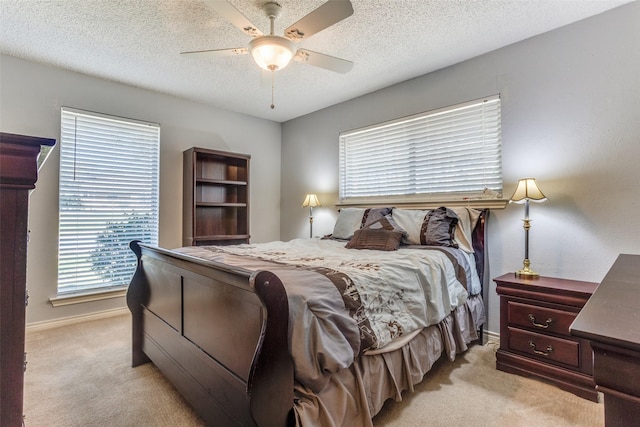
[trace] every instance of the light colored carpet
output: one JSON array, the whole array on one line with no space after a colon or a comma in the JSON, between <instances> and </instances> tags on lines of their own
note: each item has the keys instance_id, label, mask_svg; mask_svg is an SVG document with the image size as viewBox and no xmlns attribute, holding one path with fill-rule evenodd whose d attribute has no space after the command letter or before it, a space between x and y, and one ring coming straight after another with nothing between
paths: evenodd
<instances>
[{"instance_id":1,"label":"light colored carpet","mask_svg":"<svg viewBox=\"0 0 640 427\"><path fill-rule=\"evenodd\" d=\"M27 333L28 366L25 375L25 423L27 427L142 426L195 427L204 425L175 390L151 363L135 368L130 368L130 317L125 315L42 331ZM604 404L587 401L542 382L501 372L495 369L495 343L484 346L475 346L452 363L441 360L417 387L415 393L405 393L401 402L388 402L374 421L375 427L454 426L528 426L572 426L599 427L604 425Z\"/></svg>"}]
</instances>

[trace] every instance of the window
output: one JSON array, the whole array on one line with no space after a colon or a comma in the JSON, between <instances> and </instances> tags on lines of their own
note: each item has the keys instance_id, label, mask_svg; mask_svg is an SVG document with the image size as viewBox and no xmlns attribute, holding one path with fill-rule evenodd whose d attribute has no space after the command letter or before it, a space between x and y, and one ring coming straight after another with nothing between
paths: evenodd
<instances>
[{"instance_id":1,"label":"window","mask_svg":"<svg viewBox=\"0 0 640 427\"><path fill-rule=\"evenodd\" d=\"M407 202L418 200L458 200L477 197L487 189L500 193L502 188L500 99L497 95L491 97L399 119L365 128L342 133L339 139L340 162L339 169L339 191L340 203L367 203L382 199L386 201Z\"/></svg>"},{"instance_id":2,"label":"window","mask_svg":"<svg viewBox=\"0 0 640 427\"><path fill-rule=\"evenodd\" d=\"M158 240L159 177L159 142L160 130L159 125L71 109L64 107L61 114L59 213L58 295L123 287L127 286L136 268L136 257L127 245L132 239L156 245Z\"/></svg>"}]
</instances>

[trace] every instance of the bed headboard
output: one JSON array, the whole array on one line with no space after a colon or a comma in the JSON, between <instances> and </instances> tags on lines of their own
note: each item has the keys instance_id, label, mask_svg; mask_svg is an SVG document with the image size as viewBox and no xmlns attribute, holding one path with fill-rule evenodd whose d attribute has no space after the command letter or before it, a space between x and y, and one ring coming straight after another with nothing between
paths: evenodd
<instances>
[{"instance_id":1,"label":"bed headboard","mask_svg":"<svg viewBox=\"0 0 640 427\"><path fill-rule=\"evenodd\" d=\"M488 286L485 286L485 272L488 272L488 260L486 248L487 232L486 224L490 213L490 209L483 209L473 232L473 246L476 263L476 268L484 290Z\"/></svg>"},{"instance_id":2,"label":"bed headboard","mask_svg":"<svg viewBox=\"0 0 640 427\"><path fill-rule=\"evenodd\" d=\"M486 320L479 330L480 338L482 344L487 343L487 338L484 333L484 327L487 323L489 310L488 306L489 296L489 264L487 246L487 223L490 213L490 209L483 209L481 213L473 233L473 246L476 263L476 267L482 286L482 296L484 304Z\"/></svg>"}]
</instances>

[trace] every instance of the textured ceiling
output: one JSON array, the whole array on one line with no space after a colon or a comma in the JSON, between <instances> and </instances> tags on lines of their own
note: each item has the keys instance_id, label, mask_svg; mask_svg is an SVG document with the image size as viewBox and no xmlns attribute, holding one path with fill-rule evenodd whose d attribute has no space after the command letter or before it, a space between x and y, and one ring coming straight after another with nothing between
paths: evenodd
<instances>
[{"instance_id":1,"label":"textured ceiling","mask_svg":"<svg viewBox=\"0 0 640 427\"><path fill-rule=\"evenodd\" d=\"M393 84L448 66L472 57L588 17L629 2L624 0L352 0L354 15L299 43L300 47L353 61L355 66L348 74L341 74L295 62L275 74L275 109L271 110L271 85L263 81L259 69L248 55L208 59L179 55L183 51L245 47L250 38L207 7L203 0L0 0L0 52L10 55L185 98L271 120L282 122ZM284 29L322 4L326 0L279 0L283 12L275 24L275 34L282 35ZM232 4L265 33L269 33L269 22L260 8L267 0L229 0Z\"/></svg>"}]
</instances>

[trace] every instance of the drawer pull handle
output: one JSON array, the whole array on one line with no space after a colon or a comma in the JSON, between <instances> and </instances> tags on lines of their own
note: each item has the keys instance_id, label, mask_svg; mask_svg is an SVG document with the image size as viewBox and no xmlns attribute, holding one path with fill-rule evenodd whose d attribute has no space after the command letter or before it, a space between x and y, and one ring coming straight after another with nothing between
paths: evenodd
<instances>
[{"instance_id":1,"label":"drawer pull handle","mask_svg":"<svg viewBox=\"0 0 640 427\"><path fill-rule=\"evenodd\" d=\"M534 327L546 329L550 326L553 320L551 317L547 318L547 319L544 324L540 323L537 323L536 320L535 316L533 314L529 314L528 317Z\"/></svg>"},{"instance_id":2,"label":"drawer pull handle","mask_svg":"<svg viewBox=\"0 0 640 427\"><path fill-rule=\"evenodd\" d=\"M535 354L546 356L550 355L553 350L552 346L551 345L547 346L546 351L537 350L536 345L533 341L529 341L529 344Z\"/></svg>"}]
</instances>

